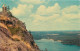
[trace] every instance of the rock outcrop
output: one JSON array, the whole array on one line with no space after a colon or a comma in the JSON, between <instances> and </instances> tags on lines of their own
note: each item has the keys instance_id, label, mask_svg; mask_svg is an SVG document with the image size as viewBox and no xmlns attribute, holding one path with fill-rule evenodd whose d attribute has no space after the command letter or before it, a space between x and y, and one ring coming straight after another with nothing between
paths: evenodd
<instances>
[{"instance_id":1,"label":"rock outcrop","mask_svg":"<svg viewBox=\"0 0 80 51\"><path fill-rule=\"evenodd\" d=\"M33 36L31 35L32 34L28 32L24 23L13 16L12 17L1 15L0 18L0 51L40 51L38 47L35 42L34 43Z\"/></svg>"}]
</instances>

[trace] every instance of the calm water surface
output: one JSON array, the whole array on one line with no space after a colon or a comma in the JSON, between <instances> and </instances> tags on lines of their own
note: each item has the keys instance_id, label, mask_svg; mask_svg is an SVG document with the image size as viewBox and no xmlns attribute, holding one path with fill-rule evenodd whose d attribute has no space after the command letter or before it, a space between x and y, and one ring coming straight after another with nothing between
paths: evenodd
<instances>
[{"instance_id":1,"label":"calm water surface","mask_svg":"<svg viewBox=\"0 0 80 51\"><path fill-rule=\"evenodd\" d=\"M80 51L80 47L75 45L64 45L59 42L58 42L51 40L46 39L43 39L39 40L35 40L35 41L41 50L44 50L46 47L48 50L49 51Z\"/></svg>"}]
</instances>

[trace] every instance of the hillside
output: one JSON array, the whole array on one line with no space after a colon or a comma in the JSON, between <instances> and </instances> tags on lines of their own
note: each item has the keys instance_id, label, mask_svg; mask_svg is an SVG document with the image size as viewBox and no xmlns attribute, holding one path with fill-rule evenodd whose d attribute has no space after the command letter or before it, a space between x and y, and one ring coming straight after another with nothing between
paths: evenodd
<instances>
[{"instance_id":1,"label":"hillside","mask_svg":"<svg viewBox=\"0 0 80 51\"><path fill-rule=\"evenodd\" d=\"M16 18L17 17L12 16L8 17L10 16L0 15L0 51L40 51L38 47L35 43L33 39L33 36L28 32L24 23Z\"/></svg>"}]
</instances>

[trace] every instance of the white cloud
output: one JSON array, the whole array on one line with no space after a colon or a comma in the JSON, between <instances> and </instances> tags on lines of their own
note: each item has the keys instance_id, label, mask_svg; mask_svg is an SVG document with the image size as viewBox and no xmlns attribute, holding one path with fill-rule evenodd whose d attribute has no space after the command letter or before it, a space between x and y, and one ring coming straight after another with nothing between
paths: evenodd
<instances>
[{"instance_id":1,"label":"white cloud","mask_svg":"<svg viewBox=\"0 0 80 51\"><path fill-rule=\"evenodd\" d=\"M33 17L34 17L34 22L33 20L34 23L42 21L44 22L45 21L49 21L53 20L53 21L61 16L59 14L55 14L50 16L41 16L37 14L33 14L33 15L30 16Z\"/></svg>"},{"instance_id":2,"label":"white cloud","mask_svg":"<svg viewBox=\"0 0 80 51\"><path fill-rule=\"evenodd\" d=\"M49 21L54 20L60 17L60 13L61 9L58 3L57 2L54 6L50 7L47 8L46 6L42 5L38 8L35 14L32 15L30 15L36 19L32 22L46 21Z\"/></svg>"},{"instance_id":3,"label":"white cloud","mask_svg":"<svg viewBox=\"0 0 80 51\"><path fill-rule=\"evenodd\" d=\"M44 0L19 0L22 2L30 4L39 4L44 2Z\"/></svg>"},{"instance_id":4,"label":"white cloud","mask_svg":"<svg viewBox=\"0 0 80 51\"><path fill-rule=\"evenodd\" d=\"M80 28L80 16L79 18L80 14L80 6L74 5L67 7L63 8L62 9L58 3L56 3L52 6L50 6L46 7L45 5L41 5L38 7L36 12L34 13L32 13L33 5L28 4L30 5L23 4L19 4L18 7L15 8L15 7L11 10L13 14L17 16L18 17L23 16L21 17L25 19L22 20L26 22L28 27L30 28L28 29L35 30L33 29L38 30L61 30L59 29L65 30L63 29L68 30L76 29L76 30ZM27 1L28 3L32 3L31 0L29 1L26 0L22 0L26 2ZM26 17L30 17L28 18L24 18ZM35 3L38 4L38 3L39 2ZM24 15L25 17L23 17Z\"/></svg>"},{"instance_id":5,"label":"white cloud","mask_svg":"<svg viewBox=\"0 0 80 51\"><path fill-rule=\"evenodd\" d=\"M72 6L70 6L66 8L62 9L62 17L64 17L64 18L69 20L72 21L77 21L74 23L78 23L77 22L80 18L80 6L74 5Z\"/></svg>"},{"instance_id":6,"label":"white cloud","mask_svg":"<svg viewBox=\"0 0 80 51\"><path fill-rule=\"evenodd\" d=\"M58 3L54 4L54 6L50 7L47 8L45 5L41 5L37 10L35 14L32 16L39 20L48 20L57 18L60 19L66 18L67 19L76 19L74 18L79 19L80 17L79 18L80 14L80 7L79 9L80 6L76 6L76 5L68 7L61 9L61 8ZM74 13L73 14L73 12L74 12Z\"/></svg>"},{"instance_id":7,"label":"white cloud","mask_svg":"<svg viewBox=\"0 0 80 51\"><path fill-rule=\"evenodd\" d=\"M54 6L50 7L47 8L46 6L42 5L38 8L36 14L45 15L49 15L56 14L60 13L60 9L61 9L58 3L57 2Z\"/></svg>"},{"instance_id":8,"label":"white cloud","mask_svg":"<svg viewBox=\"0 0 80 51\"><path fill-rule=\"evenodd\" d=\"M45 5L41 5L37 10L36 13L31 15L31 17L33 17L34 19L33 22L32 22L37 28L40 28L38 27L39 26L43 28L46 30L48 28L50 31L51 29L54 30L55 29L56 30L62 29L62 30L73 30L74 29L74 30L77 30L78 28L80 28L80 6L77 6L77 5L72 5L73 6L66 7L62 9L59 5L58 3L54 4L53 6L50 7L47 7ZM50 28L51 26L52 28ZM54 29L53 27L55 27ZM49 27L49 28L48 27ZM50 29L49 28L50 28Z\"/></svg>"},{"instance_id":9,"label":"white cloud","mask_svg":"<svg viewBox=\"0 0 80 51\"><path fill-rule=\"evenodd\" d=\"M68 7L63 9L62 11L65 13L69 14L70 12L70 14L73 13L79 13L80 11L80 6L72 5L74 6L70 6Z\"/></svg>"},{"instance_id":10,"label":"white cloud","mask_svg":"<svg viewBox=\"0 0 80 51\"><path fill-rule=\"evenodd\" d=\"M11 11L13 14L14 15L18 17L22 16L26 16L32 13L31 12L31 11L33 7L33 5L28 5L30 6L23 4L19 4L17 8L15 6Z\"/></svg>"},{"instance_id":11,"label":"white cloud","mask_svg":"<svg viewBox=\"0 0 80 51\"><path fill-rule=\"evenodd\" d=\"M32 22L36 23L37 22L39 24L38 22L43 21L51 21L56 19L60 17L60 10L61 12L59 4L57 2L54 6L50 7L47 8L46 6L42 5L37 9L36 13L31 15L31 17L34 17L34 21Z\"/></svg>"}]
</instances>

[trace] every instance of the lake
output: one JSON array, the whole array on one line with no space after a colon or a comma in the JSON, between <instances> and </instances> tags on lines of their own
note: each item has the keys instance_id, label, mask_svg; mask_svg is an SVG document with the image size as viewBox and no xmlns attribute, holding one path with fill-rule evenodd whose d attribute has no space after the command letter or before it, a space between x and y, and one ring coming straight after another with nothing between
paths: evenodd
<instances>
[{"instance_id":1,"label":"lake","mask_svg":"<svg viewBox=\"0 0 80 51\"><path fill-rule=\"evenodd\" d=\"M75 45L63 45L62 43L55 41L47 39L43 39L39 40L35 40L35 41L41 50L45 50L46 47L48 51L80 51L80 47Z\"/></svg>"}]
</instances>

